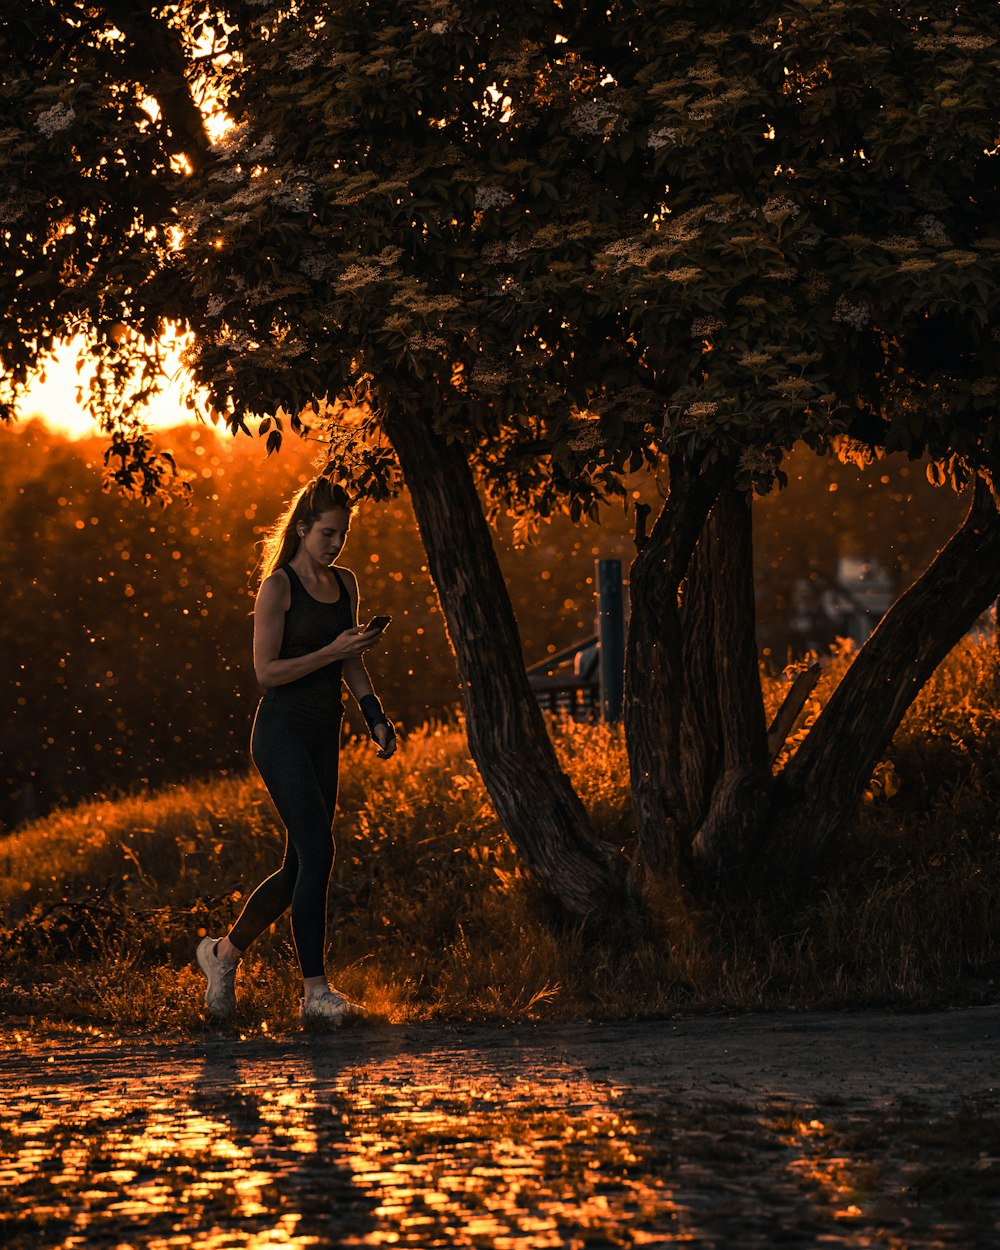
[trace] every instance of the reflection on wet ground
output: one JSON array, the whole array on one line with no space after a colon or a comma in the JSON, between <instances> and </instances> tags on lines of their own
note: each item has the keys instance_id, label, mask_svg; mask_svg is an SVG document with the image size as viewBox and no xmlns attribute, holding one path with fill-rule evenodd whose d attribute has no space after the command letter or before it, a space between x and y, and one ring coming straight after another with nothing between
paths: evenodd
<instances>
[{"instance_id":1,"label":"reflection on wet ground","mask_svg":"<svg viewBox=\"0 0 1000 1250\"><path fill-rule=\"evenodd\" d=\"M721 1095L710 1082L676 1077L685 1060L675 1028L656 1024L604 1031L600 1042L552 1029L542 1036L356 1029L344 1034L250 1043L223 1041L179 1047L68 1043L9 1049L0 1066L0 1243L7 1247L165 1247L440 1246L519 1248L649 1246L930 1247L1000 1245L1000 1120L996 1088L983 1081L963 1099L917 1083L924 1098L869 1091L819 1080L810 1099L798 1072L787 1089L758 1069L748 1087ZM721 1071L732 1047L709 1070ZM691 1069L706 1060L689 1051Z\"/></svg>"}]
</instances>

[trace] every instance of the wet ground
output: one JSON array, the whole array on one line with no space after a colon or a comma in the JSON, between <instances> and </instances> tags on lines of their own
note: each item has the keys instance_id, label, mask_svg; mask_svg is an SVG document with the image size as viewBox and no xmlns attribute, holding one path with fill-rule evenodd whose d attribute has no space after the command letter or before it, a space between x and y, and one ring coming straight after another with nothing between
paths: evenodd
<instances>
[{"instance_id":1,"label":"wet ground","mask_svg":"<svg viewBox=\"0 0 1000 1250\"><path fill-rule=\"evenodd\" d=\"M334 1034L251 1041L225 1038L183 1045L83 1040L38 1042L8 1030L0 1063L0 1241L4 1247L253 1247L311 1246L610 1247L1000 1247L1000 1006L937 1014L840 1013L527 1028L357 1027Z\"/></svg>"}]
</instances>

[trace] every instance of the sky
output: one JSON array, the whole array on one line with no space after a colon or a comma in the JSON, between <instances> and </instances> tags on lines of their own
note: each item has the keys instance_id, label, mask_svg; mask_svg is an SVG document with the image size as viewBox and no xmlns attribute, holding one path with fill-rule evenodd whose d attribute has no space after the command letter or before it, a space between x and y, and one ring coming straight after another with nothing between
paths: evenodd
<instances>
[{"instance_id":1,"label":"sky","mask_svg":"<svg viewBox=\"0 0 1000 1250\"><path fill-rule=\"evenodd\" d=\"M37 375L18 408L23 419L38 415L52 428L73 439L95 435L96 427L75 394L87 373L77 374L77 365L83 346L83 339L62 343L46 367L44 380ZM169 351L169 368L173 375L172 380L147 408L146 418L150 428L163 428L193 421L195 416L184 406L182 387L182 368L179 357L179 347Z\"/></svg>"}]
</instances>

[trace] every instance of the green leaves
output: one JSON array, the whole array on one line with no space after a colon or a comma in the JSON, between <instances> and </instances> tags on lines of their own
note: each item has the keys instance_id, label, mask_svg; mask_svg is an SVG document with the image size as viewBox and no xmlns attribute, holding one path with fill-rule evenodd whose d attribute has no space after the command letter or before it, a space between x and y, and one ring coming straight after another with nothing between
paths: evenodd
<instances>
[{"instance_id":1,"label":"green leaves","mask_svg":"<svg viewBox=\"0 0 1000 1250\"><path fill-rule=\"evenodd\" d=\"M551 506L561 492L587 509L629 467L676 450L709 450L750 465L760 490L778 473L782 451L801 438L820 449L842 435L978 464L991 445L1000 317L997 256L1000 23L990 5L967 11L937 0L893 8L867 0L766 2L591 10L518 2L500 9L423 0L401 13L385 0L336 6L305 0L293 7L179 5L157 18L181 39L190 63L170 89L189 93L189 80L224 104L232 124L195 177L171 165L177 138L149 114L132 44L115 45L99 12L82 28L37 0L28 24L7 18L0 124L0 236L5 252L1 346L9 405L45 340L115 322L150 327L182 318L196 334L190 362L216 410L239 430L254 413L299 415L313 399L364 394L376 427L381 403L417 406L472 453L493 506ZM374 452L356 449L357 471L379 492L393 477ZM278 425L261 428L271 452L281 445Z\"/></svg>"}]
</instances>

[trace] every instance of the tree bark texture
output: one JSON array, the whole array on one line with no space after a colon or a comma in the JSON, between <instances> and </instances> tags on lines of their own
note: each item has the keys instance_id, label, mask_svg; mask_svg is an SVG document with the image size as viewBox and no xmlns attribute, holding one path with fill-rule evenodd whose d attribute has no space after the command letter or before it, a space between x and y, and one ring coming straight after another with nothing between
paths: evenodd
<instances>
[{"instance_id":1,"label":"tree bark texture","mask_svg":"<svg viewBox=\"0 0 1000 1250\"><path fill-rule=\"evenodd\" d=\"M721 760L721 721L718 696L714 631L717 587L713 562L714 552L710 537L713 527L714 508L693 551L680 592L680 617L683 681L679 689L664 691L668 700L675 698L680 702L679 756L677 761L678 781L681 806L676 814L678 833L685 847L689 846L709 806L714 782Z\"/></svg>"},{"instance_id":2,"label":"tree bark texture","mask_svg":"<svg viewBox=\"0 0 1000 1250\"><path fill-rule=\"evenodd\" d=\"M772 783L756 636L751 505L747 494L728 488L720 492L695 555L703 584L701 593L710 599L710 628L687 640L689 650L699 645L706 655L697 669L691 668L685 697L686 717L693 722L700 716L715 727L717 744L708 803L701 808L692 847L693 857L716 874L741 870L754 850L762 820L769 804ZM694 673L711 675L702 692L694 684ZM705 793L705 781L700 782L697 797Z\"/></svg>"},{"instance_id":3,"label":"tree bark texture","mask_svg":"<svg viewBox=\"0 0 1000 1250\"><path fill-rule=\"evenodd\" d=\"M610 920L620 922L628 912L628 862L620 851L597 841L585 809L559 765L540 710L528 682L517 623L466 456L459 443L445 441L418 412L396 411L384 415L384 428L395 449L409 489L432 576L439 595L462 686L470 751L504 828L561 919L597 930Z\"/></svg>"},{"instance_id":4,"label":"tree bark texture","mask_svg":"<svg viewBox=\"0 0 1000 1250\"><path fill-rule=\"evenodd\" d=\"M767 862L800 880L816 870L833 839L850 824L865 787L908 708L938 665L1000 593L1000 516L995 497L982 479L977 483L967 518L917 582L892 607L854 660L803 744L779 776L765 833Z\"/></svg>"},{"instance_id":5,"label":"tree bark texture","mask_svg":"<svg viewBox=\"0 0 1000 1250\"><path fill-rule=\"evenodd\" d=\"M720 465L707 472L678 454L671 458L669 493L648 537L630 568L630 617L626 644L625 723L633 803L642 867L657 876L677 866L686 853L685 829L690 818L689 788L697 787L697 778L683 778L682 714L685 685L685 652L679 593L698 539L725 478Z\"/></svg>"}]
</instances>

